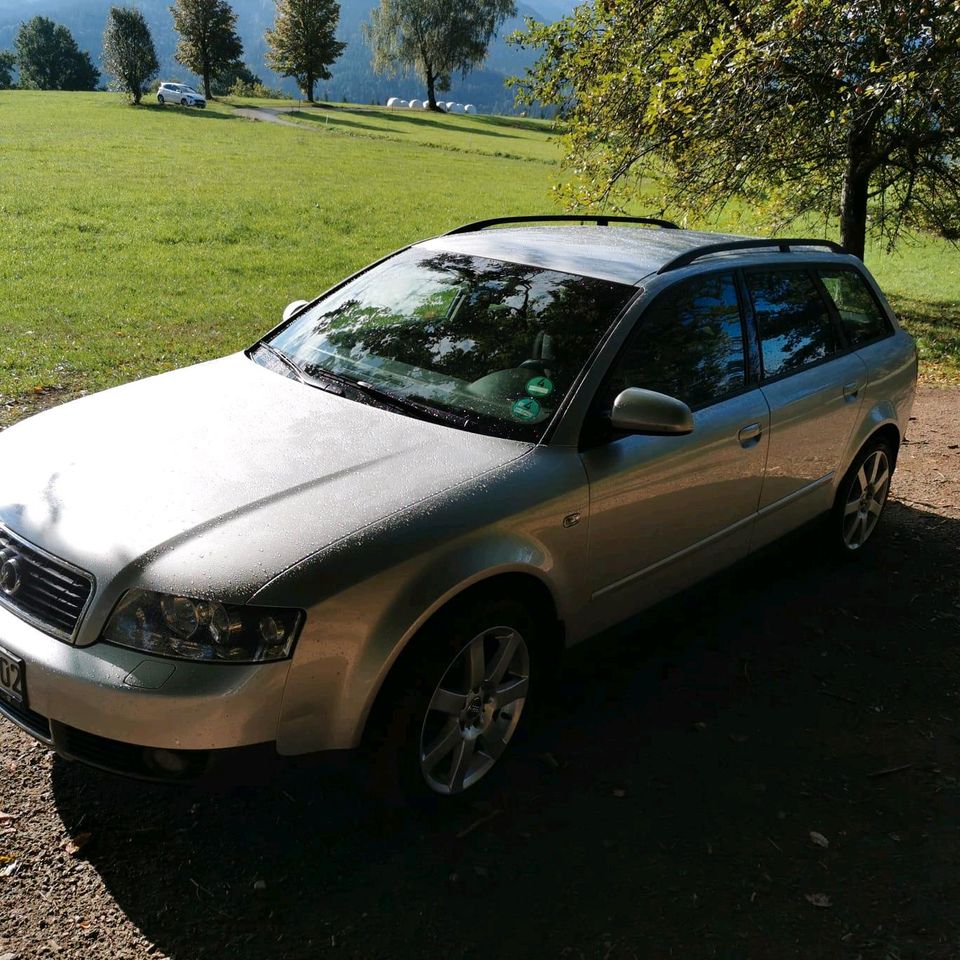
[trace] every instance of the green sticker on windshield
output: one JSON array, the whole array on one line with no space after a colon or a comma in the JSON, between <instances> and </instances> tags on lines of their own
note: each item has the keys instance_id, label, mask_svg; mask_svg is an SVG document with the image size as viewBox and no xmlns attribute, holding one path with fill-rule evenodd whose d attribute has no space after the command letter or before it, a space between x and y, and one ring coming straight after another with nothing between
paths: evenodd
<instances>
[{"instance_id":1,"label":"green sticker on windshield","mask_svg":"<svg viewBox=\"0 0 960 960\"><path fill-rule=\"evenodd\" d=\"M532 379L527 382L526 387L527 393L534 397L547 397L553 392L554 386L551 380L543 375Z\"/></svg>"},{"instance_id":2,"label":"green sticker on windshield","mask_svg":"<svg viewBox=\"0 0 960 960\"><path fill-rule=\"evenodd\" d=\"M531 397L526 397L516 401L512 407L512 413L515 418L522 420L532 420L539 416L541 410L541 406L536 400Z\"/></svg>"}]
</instances>

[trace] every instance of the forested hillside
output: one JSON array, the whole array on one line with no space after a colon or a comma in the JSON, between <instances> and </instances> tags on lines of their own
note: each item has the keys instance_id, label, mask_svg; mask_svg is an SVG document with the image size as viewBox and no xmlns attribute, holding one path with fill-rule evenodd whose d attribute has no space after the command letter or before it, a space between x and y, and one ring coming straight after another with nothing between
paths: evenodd
<instances>
[{"instance_id":1,"label":"forested hillside","mask_svg":"<svg viewBox=\"0 0 960 960\"><path fill-rule=\"evenodd\" d=\"M343 56L333 67L333 79L318 86L317 95L325 99L363 103L384 102L389 96L422 97L424 93L415 77L377 77L370 66L370 52L361 35L361 27L377 0L341 0L341 18L338 36L348 44ZM486 111L509 112L513 104L512 93L503 87L504 77L522 71L531 57L504 42L527 14L542 20L554 20L573 6L572 0L535 0L535 7L520 2L518 18L508 22L492 45L485 68L471 72L466 78L455 77L449 99L475 103ZM35 15L44 15L68 26L80 46L99 61L104 25L111 0L0 0L0 50L10 48L19 23ZM244 43L246 63L269 86L279 87L294 95L296 88L292 81L279 78L266 67L264 33L274 20L275 0L233 0L238 17L238 31ZM135 0L134 4L144 13L152 32L160 60L162 79L190 81L193 77L173 59L176 42L168 0Z\"/></svg>"}]
</instances>

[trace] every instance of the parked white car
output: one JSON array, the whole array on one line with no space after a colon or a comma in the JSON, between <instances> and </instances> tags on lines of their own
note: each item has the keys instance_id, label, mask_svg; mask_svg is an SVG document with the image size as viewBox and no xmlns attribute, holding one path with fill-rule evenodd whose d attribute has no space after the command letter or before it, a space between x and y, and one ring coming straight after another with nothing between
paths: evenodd
<instances>
[{"instance_id":1,"label":"parked white car","mask_svg":"<svg viewBox=\"0 0 960 960\"><path fill-rule=\"evenodd\" d=\"M168 82L163 82L158 89L157 98L159 104L172 103L177 103L183 106L193 106L205 109L206 103L204 96L188 85Z\"/></svg>"}]
</instances>

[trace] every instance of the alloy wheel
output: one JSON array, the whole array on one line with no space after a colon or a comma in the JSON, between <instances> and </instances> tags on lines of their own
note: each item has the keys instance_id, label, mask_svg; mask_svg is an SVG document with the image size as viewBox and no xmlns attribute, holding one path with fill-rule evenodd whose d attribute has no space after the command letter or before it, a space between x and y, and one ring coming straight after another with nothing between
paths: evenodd
<instances>
[{"instance_id":1,"label":"alloy wheel","mask_svg":"<svg viewBox=\"0 0 960 960\"><path fill-rule=\"evenodd\" d=\"M530 660L527 646L522 636L512 627L495 627L478 634L453 659L437 685L428 705L420 735L420 768L426 783L435 792L447 795L461 793L482 778L498 761L515 732L528 695Z\"/></svg>"},{"instance_id":2,"label":"alloy wheel","mask_svg":"<svg viewBox=\"0 0 960 960\"><path fill-rule=\"evenodd\" d=\"M868 455L853 478L849 488L842 516L842 536L845 547L851 551L861 548L872 534L880 517L888 494L890 481L890 467L886 452L882 449L877 449Z\"/></svg>"}]
</instances>

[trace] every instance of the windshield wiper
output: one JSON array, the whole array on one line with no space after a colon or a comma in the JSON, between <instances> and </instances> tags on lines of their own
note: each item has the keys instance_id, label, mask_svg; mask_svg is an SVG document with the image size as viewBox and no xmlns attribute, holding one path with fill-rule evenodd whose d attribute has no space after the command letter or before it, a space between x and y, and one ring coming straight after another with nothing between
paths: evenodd
<instances>
[{"instance_id":1,"label":"windshield wiper","mask_svg":"<svg viewBox=\"0 0 960 960\"><path fill-rule=\"evenodd\" d=\"M261 341L257 346L268 351L271 355L277 359L290 369L301 383L305 383L305 374L301 367L290 357L267 342Z\"/></svg>"},{"instance_id":2,"label":"windshield wiper","mask_svg":"<svg viewBox=\"0 0 960 960\"><path fill-rule=\"evenodd\" d=\"M464 427L470 424L471 418L448 411L398 395L375 386L366 381L359 380L317 366L300 370L303 375L312 380L328 380L338 385L354 391L375 402L378 406L390 408L396 412L411 414L421 419L445 422Z\"/></svg>"},{"instance_id":3,"label":"windshield wiper","mask_svg":"<svg viewBox=\"0 0 960 960\"><path fill-rule=\"evenodd\" d=\"M471 422L469 417L423 403L385 391L365 381L355 381L355 386L367 394L393 406L400 411L409 412L427 419L438 420L455 424L459 426L466 426Z\"/></svg>"}]
</instances>

